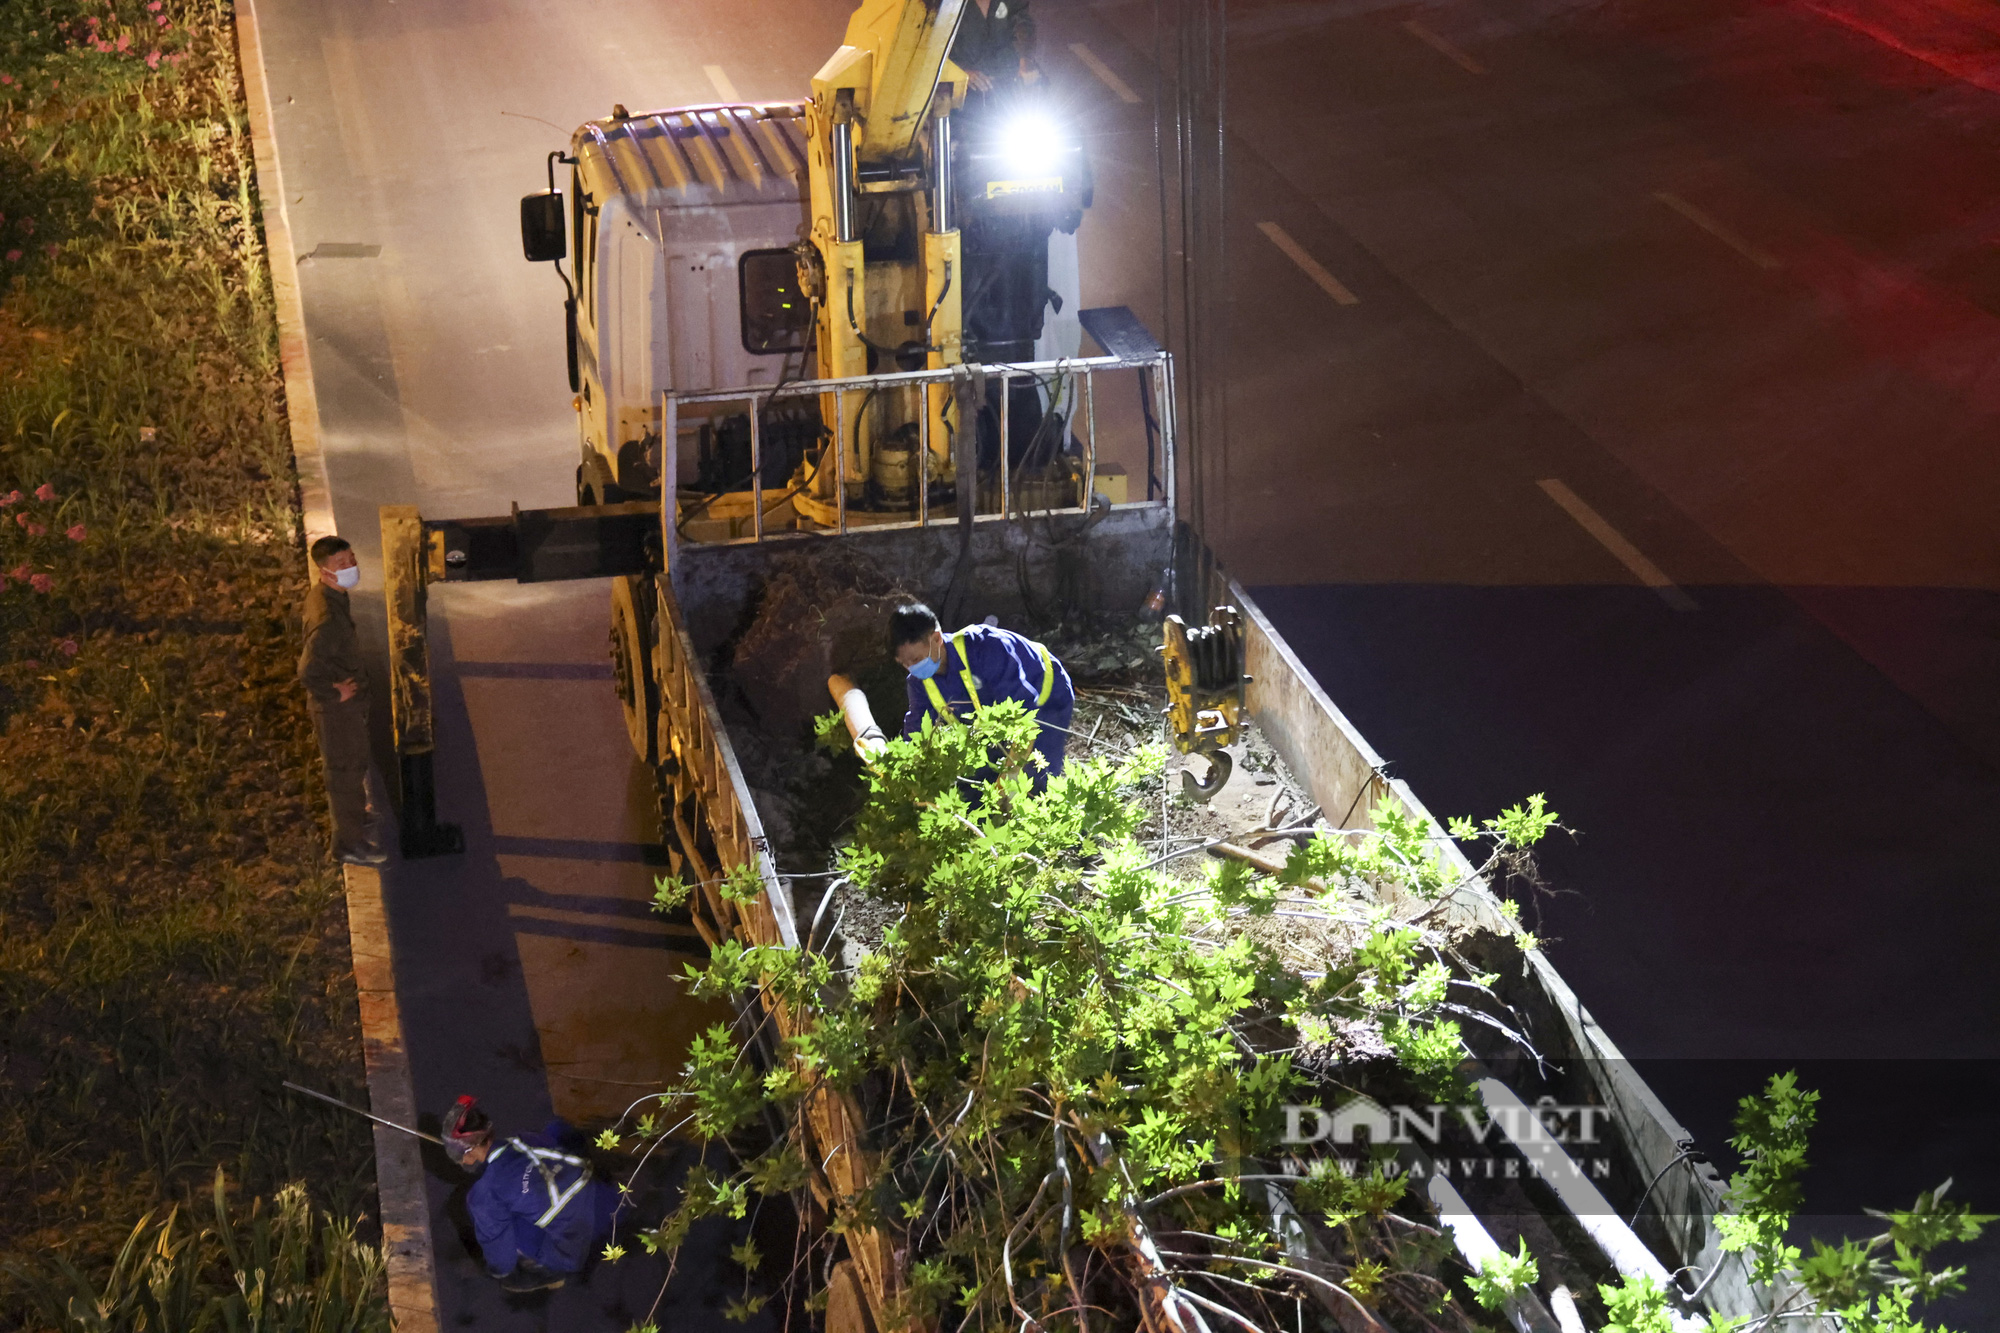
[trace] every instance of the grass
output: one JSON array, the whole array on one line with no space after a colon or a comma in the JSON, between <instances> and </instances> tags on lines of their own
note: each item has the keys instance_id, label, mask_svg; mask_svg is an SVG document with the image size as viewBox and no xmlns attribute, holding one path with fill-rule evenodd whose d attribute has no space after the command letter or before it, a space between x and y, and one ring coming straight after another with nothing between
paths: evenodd
<instances>
[{"instance_id":1,"label":"grass","mask_svg":"<svg viewBox=\"0 0 2000 1333\"><path fill-rule=\"evenodd\" d=\"M229 7L214 0L15 0L0 7L0 1198L0 1261L48 1272L55 1258L103 1278L141 1217L183 1202L226 1166L238 1192L268 1194L297 1179L336 1217L372 1207L370 1140L365 1124L282 1094L284 1077L365 1101L340 881L329 861L316 756L293 671L301 563L297 502ZM24 1308L0 1277L0 1328L33 1326Z\"/></svg>"}]
</instances>

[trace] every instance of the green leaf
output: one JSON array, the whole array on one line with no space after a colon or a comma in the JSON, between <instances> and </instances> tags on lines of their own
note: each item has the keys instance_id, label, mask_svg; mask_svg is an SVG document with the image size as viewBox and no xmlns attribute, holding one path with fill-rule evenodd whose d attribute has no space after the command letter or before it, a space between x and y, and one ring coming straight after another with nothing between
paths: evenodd
<instances>
[{"instance_id":1,"label":"green leaf","mask_svg":"<svg viewBox=\"0 0 2000 1333\"><path fill-rule=\"evenodd\" d=\"M1505 1251L1486 1257L1468 1281L1477 1302L1487 1310L1499 1310L1514 1296L1539 1280L1538 1263L1527 1249L1525 1237L1520 1237L1518 1253L1509 1255Z\"/></svg>"},{"instance_id":2,"label":"green leaf","mask_svg":"<svg viewBox=\"0 0 2000 1333\"><path fill-rule=\"evenodd\" d=\"M1627 1275L1618 1286L1600 1285L1598 1290L1609 1318L1601 1333L1674 1333L1667 1292L1650 1276L1634 1277Z\"/></svg>"}]
</instances>

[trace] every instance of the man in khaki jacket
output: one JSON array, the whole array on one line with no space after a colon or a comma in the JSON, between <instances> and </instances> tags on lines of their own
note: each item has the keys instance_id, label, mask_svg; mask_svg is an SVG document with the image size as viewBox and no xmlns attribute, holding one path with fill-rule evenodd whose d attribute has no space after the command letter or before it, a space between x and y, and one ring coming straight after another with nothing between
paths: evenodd
<instances>
[{"instance_id":1,"label":"man in khaki jacket","mask_svg":"<svg viewBox=\"0 0 2000 1333\"><path fill-rule=\"evenodd\" d=\"M358 563L348 541L328 535L314 542L309 553L318 577L306 595L303 611L304 646L298 664L298 676L307 691L334 823L336 857L347 864L378 865L388 859L374 837L368 816L367 781L371 760L366 673L349 606L349 591L359 583Z\"/></svg>"}]
</instances>

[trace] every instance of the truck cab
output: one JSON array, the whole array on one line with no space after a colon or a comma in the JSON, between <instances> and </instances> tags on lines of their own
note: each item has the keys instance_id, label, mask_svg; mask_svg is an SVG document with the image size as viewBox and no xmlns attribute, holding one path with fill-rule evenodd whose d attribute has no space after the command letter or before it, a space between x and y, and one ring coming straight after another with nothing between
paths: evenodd
<instances>
[{"instance_id":1,"label":"truck cab","mask_svg":"<svg viewBox=\"0 0 2000 1333\"><path fill-rule=\"evenodd\" d=\"M681 411L677 451L662 449L663 393L779 385L813 379L811 304L800 283L800 251L809 247L807 102L710 104L634 114L622 108L580 127L572 138L564 244L574 266L570 357L579 428L578 503L583 506L663 498L663 470L670 453L680 460L671 488L690 535L727 537L742 525L751 504L750 422L738 404ZM1074 223L1047 229L1046 296L1029 360L1075 358L1081 346L1081 279ZM810 398L771 404L760 422L762 489L783 493L832 425ZM885 348L908 342L912 314L889 283L871 282L860 325ZM976 217L988 187L975 164L976 144L956 150L972 169L960 173L968 214ZM765 524L783 529L799 517L782 504L765 515ZM863 216L881 193L863 193Z\"/></svg>"}]
</instances>

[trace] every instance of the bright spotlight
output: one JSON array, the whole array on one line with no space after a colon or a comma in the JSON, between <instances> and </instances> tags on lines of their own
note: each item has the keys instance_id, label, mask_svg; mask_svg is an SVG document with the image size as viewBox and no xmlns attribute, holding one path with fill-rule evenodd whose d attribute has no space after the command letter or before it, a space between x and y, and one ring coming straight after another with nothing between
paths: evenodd
<instances>
[{"instance_id":1,"label":"bright spotlight","mask_svg":"<svg viewBox=\"0 0 2000 1333\"><path fill-rule=\"evenodd\" d=\"M999 137L1001 155L1012 170L1031 174L1050 174L1057 170L1066 145L1063 134L1054 120L1042 113L1019 113L1004 124Z\"/></svg>"}]
</instances>

